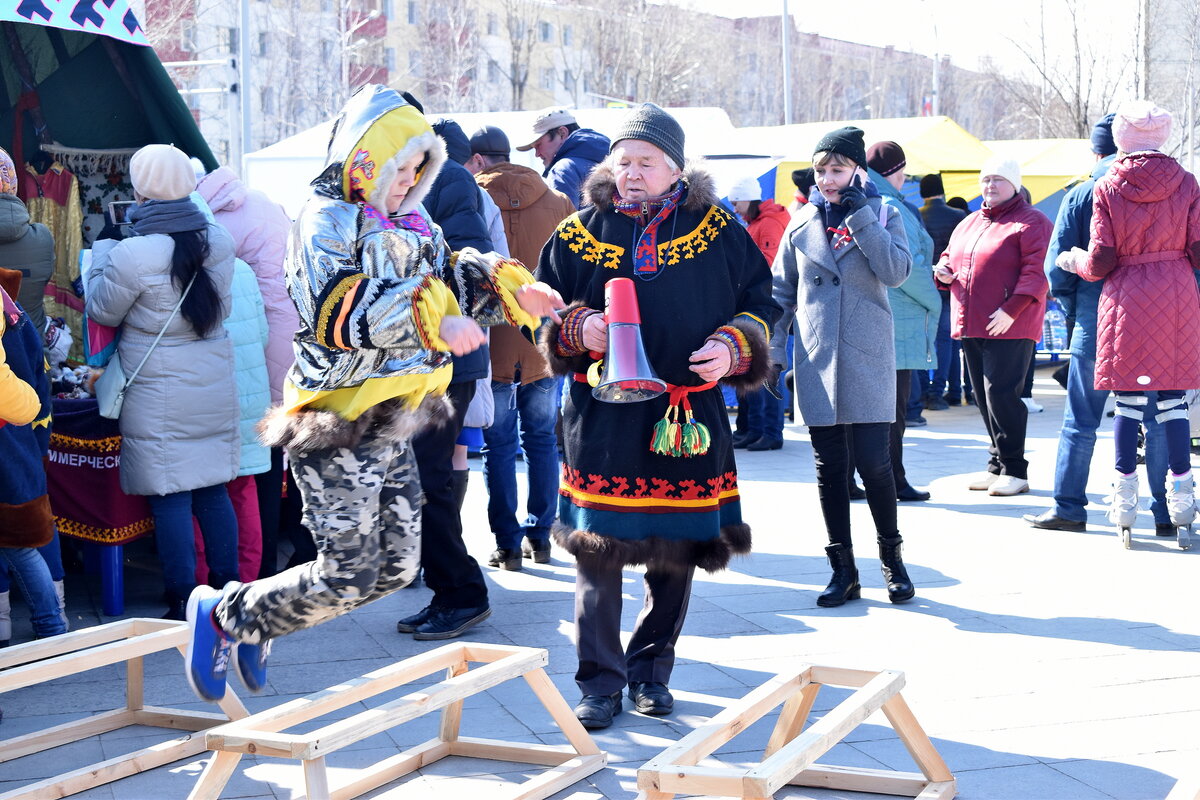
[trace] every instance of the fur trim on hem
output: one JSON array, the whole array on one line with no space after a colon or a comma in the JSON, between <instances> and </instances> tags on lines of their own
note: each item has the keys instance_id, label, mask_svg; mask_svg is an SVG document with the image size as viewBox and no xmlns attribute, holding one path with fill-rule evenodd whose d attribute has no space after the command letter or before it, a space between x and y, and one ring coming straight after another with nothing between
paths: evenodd
<instances>
[{"instance_id":1,"label":"fur trim on hem","mask_svg":"<svg viewBox=\"0 0 1200 800\"><path fill-rule=\"evenodd\" d=\"M0 546L15 548L38 548L49 544L53 537L54 529L52 513L48 495L44 494L25 503L15 504L0 503Z\"/></svg>"},{"instance_id":2,"label":"fur trim on hem","mask_svg":"<svg viewBox=\"0 0 1200 800\"><path fill-rule=\"evenodd\" d=\"M552 527L552 536L558 545L575 557L577 561L590 560L601 563L608 562L626 566L645 565L686 567L695 566L712 573L725 569L732 556L750 553L752 540L750 527L743 523L721 527L719 538L706 541L669 540L656 537L640 540L623 540L587 531L573 530L557 521Z\"/></svg>"},{"instance_id":3,"label":"fur trim on hem","mask_svg":"<svg viewBox=\"0 0 1200 800\"><path fill-rule=\"evenodd\" d=\"M581 356L565 358L557 354L556 345L562 325L561 318L577 308L586 306L583 302L573 302L563 311L561 316L557 315L551 316L549 321L539 333L538 345L542 354L546 359L552 372L556 375L564 375L569 376L578 371L578 367Z\"/></svg>"},{"instance_id":4,"label":"fur trim on hem","mask_svg":"<svg viewBox=\"0 0 1200 800\"><path fill-rule=\"evenodd\" d=\"M320 450L356 447L366 434L394 441L406 441L425 428L444 425L454 414L448 399L443 395L431 395L425 397L416 409L409 409L402 399L388 400L367 410L355 420L347 420L335 412L322 409L304 409L295 413L289 413L281 406L272 407L257 426L260 442L267 447L282 447L298 453L307 453Z\"/></svg>"},{"instance_id":5,"label":"fur trim on hem","mask_svg":"<svg viewBox=\"0 0 1200 800\"><path fill-rule=\"evenodd\" d=\"M686 161L682 171L682 178L688 187L688 191L681 208L690 211L700 211L716 204L719 199L714 180L706 168L705 162L701 159ZM594 168L585 182L582 194L590 203L603 211L612 208L612 197L616 187L615 174L609 161L605 160Z\"/></svg>"},{"instance_id":6,"label":"fur trim on hem","mask_svg":"<svg viewBox=\"0 0 1200 800\"><path fill-rule=\"evenodd\" d=\"M742 332L747 337L751 350L751 360L749 369L746 373L725 377L719 382L732 388L739 394L747 394L760 388L765 380L769 378L772 368L767 338L761 325L744 317L735 319L727 324Z\"/></svg>"}]
</instances>

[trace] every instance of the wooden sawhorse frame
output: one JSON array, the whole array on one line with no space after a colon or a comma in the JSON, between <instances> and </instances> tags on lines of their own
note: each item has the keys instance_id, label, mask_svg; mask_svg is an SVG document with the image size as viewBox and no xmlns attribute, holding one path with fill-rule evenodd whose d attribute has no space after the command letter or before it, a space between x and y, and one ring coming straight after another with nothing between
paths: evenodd
<instances>
[{"instance_id":1,"label":"wooden sawhorse frame","mask_svg":"<svg viewBox=\"0 0 1200 800\"><path fill-rule=\"evenodd\" d=\"M769 798L785 784L908 796L924 800L950 800L957 793L955 780L899 693L904 684L904 673L893 671L876 672L807 665L799 674L781 674L766 682L646 763L638 772L639 799L668 800L677 793L702 794L757 800ZM817 760L874 712L881 709L920 768L921 774L815 764ZM696 764L782 703L783 708L764 753L764 761L750 769L702 766ZM853 694L801 733L822 685L857 688Z\"/></svg>"},{"instance_id":2,"label":"wooden sawhorse frame","mask_svg":"<svg viewBox=\"0 0 1200 800\"><path fill-rule=\"evenodd\" d=\"M350 800L447 756L463 756L554 767L518 785L510 795L492 795L524 800L547 797L604 767L608 758L591 739L542 668L548 663L547 650L523 647L455 642L249 717L215 728L205 735L208 748L217 751L191 792L188 800L217 800L244 753L302 760L308 800ZM539 745L459 736L463 699L519 676L524 678L568 739L570 746ZM366 768L354 779L331 790L325 766L326 754L438 709L442 710L439 736ZM305 734L288 734L281 731L443 670L447 676L443 681ZM470 662L484 662L484 666L470 670Z\"/></svg>"},{"instance_id":3,"label":"wooden sawhorse frame","mask_svg":"<svg viewBox=\"0 0 1200 800\"><path fill-rule=\"evenodd\" d=\"M143 655L176 648L185 654L188 641L188 624L181 622L136 618L105 624L18 646L0 650L0 694L123 661L126 665L126 707L0 742L1 763L132 725L152 726L195 732L248 715L246 710L231 690L219 704L224 714L145 706L143 695ZM18 788L0 795L0 800L40 800L63 797L204 752L204 738L190 734Z\"/></svg>"}]
</instances>

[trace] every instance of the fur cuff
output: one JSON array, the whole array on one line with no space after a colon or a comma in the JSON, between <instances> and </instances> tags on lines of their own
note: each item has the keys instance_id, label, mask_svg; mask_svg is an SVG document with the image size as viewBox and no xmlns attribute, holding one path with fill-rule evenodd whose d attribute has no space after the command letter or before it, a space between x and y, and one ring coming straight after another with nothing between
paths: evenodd
<instances>
[{"instance_id":1,"label":"fur cuff","mask_svg":"<svg viewBox=\"0 0 1200 800\"><path fill-rule=\"evenodd\" d=\"M758 389L771 374L771 366L768 343L762 325L744 318L735 318L729 325L735 328L745 336L751 348L751 358L749 369L743 374L727 376L721 380L721 384L729 386L740 394L747 394Z\"/></svg>"},{"instance_id":2,"label":"fur cuff","mask_svg":"<svg viewBox=\"0 0 1200 800\"><path fill-rule=\"evenodd\" d=\"M451 419L454 411L445 395L428 395L416 409L410 409L400 398L386 401L370 408L355 420L347 420L333 411L321 409L305 409L290 414L281 406L274 406L257 425L260 443L268 447L282 447L298 453L308 453L321 450L356 447L369 432L374 437L397 441L408 441L417 433L431 426L441 426Z\"/></svg>"},{"instance_id":3,"label":"fur cuff","mask_svg":"<svg viewBox=\"0 0 1200 800\"><path fill-rule=\"evenodd\" d=\"M53 537L53 519L48 495L43 495L25 503L15 504L0 503L0 546L16 548L38 548L50 543Z\"/></svg>"},{"instance_id":4,"label":"fur cuff","mask_svg":"<svg viewBox=\"0 0 1200 800\"><path fill-rule=\"evenodd\" d=\"M575 309L585 307L584 302L576 302L571 304L563 311L561 316L555 315L551 316L548 323L543 326L540 331L538 344L542 354L546 359L552 372L556 375L570 375L576 372L586 370L590 363L585 356L564 357L558 353L557 346L562 326L562 318Z\"/></svg>"},{"instance_id":5,"label":"fur cuff","mask_svg":"<svg viewBox=\"0 0 1200 800\"><path fill-rule=\"evenodd\" d=\"M556 543L579 561L591 561L597 563L610 563L622 566L649 565L657 566L698 567L712 574L726 568L732 556L749 553L751 548L751 530L745 523L722 527L718 538L706 541L670 540L653 537L642 540L623 540L587 531L573 530L556 521L552 527L552 535Z\"/></svg>"}]
</instances>

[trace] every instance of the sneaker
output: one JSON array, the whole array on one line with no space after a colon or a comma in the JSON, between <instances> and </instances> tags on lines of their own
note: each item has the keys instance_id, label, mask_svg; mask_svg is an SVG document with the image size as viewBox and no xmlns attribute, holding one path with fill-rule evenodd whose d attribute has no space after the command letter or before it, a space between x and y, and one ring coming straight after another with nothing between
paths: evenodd
<instances>
[{"instance_id":1,"label":"sneaker","mask_svg":"<svg viewBox=\"0 0 1200 800\"><path fill-rule=\"evenodd\" d=\"M998 476L998 477L987 490L989 495L994 496L1014 496L1018 494L1029 492L1029 484L1027 480L1007 475Z\"/></svg>"},{"instance_id":2,"label":"sneaker","mask_svg":"<svg viewBox=\"0 0 1200 800\"><path fill-rule=\"evenodd\" d=\"M550 562L551 550L551 545L549 539L532 539L528 536L523 540L522 547L522 557L531 559L538 564L545 564Z\"/></svg>"},{"instance_id":3,"label":"sneaker","mask_svg":"<svg viewBox=\"0 0 1200 800\"><path fill-rule=\"evenodd\" d=\"M922 416L918 416L914 419L905 419L905 426L909 428L925 427L928 424L926 419Z\"/></svg>"},{"instance_id":4,"label":"sneaker","mask_svg":"<svg viewBox=\"0 0 1200 800\"><path fill-rule=\"evenodd\" d=\"M238 643L233 650L233 661L236 671L243 686L250 692L256 694L261 692L266 686L266 663L270 652L271 640L267 640L261 644L252 644Z\"/></svg>"},{"instance_id":5,"label":"sneaker","mask_svg":"<svg viewBox=\"0 0 1200 800\"><path fill-rule=\"evenodd\" d=\"M497 548L489 557L488 566L495 567L508 571L520 571L522 568L522 552L518 549Z\"/></svg>"},{"instance_id":6,"label":"sneaker","mask_svg":"<svg viewBox=\"0 0 1200 800\"><path fill-rule=\"evenodd\" d=\"M1038 403L1032 398L1022 398L1022 400L1028 410L1029 413L1039 413L1044 411L1044 406Z\"/></svg>"},{"instance_id":7,"label":"sneaker","mask_svg":"<svg viewBox=\"0 0 1200 800\"><path fill-rule=\"evenodd\" d=\"M233 642L216 624L212 616L213 611L222 598L224 593L202 584L196 587L189 597L186 612L186 617L190 632L188 647L185 656L186 676L191 687L198 697L209 702L222 700L226 691L226 680Z\"/></svg>"},{"instance_id":8,"label":"sneaker","mask_svg":"<svg viewBox=\"0 0 1200 800\"><path fill-rule=\"evenodd\" d=\"M438 607L433 610L426 621L414 629L412 637L416 640L442 640L458 637L470 628L491 616L491 608L486 604L478 607L461 609Z\"/></svg>"},{"instance_id":9,"label":"sneaker","mask_svg":"<svg viewBox=\"0 0 1200 800\"><path fill-rule=\"evenodd\" d=\"M926 410L937 411L948 410L950 405L943 397L933 395L925 397L924 406Z\"/></svg>"},{"instance_id":10,"label":"sneaker","mask_svg":"<svg viewBox=\"0 0 1200 800\"><path fill-rule=\"evenodd\" d=\"M974 491L984 491L989 490L994 483L1001 477L997 474L989 472L985 472L973 479L968 485L968 489Z\"/></svg>"},{"instance_id":11,"label":"sneaker","mask_svg":"<svg viewBox=\"0 0 1200 800\"><path fill-rule=\"evenodd\" d=\"M1166 483L1168 511L1173 524L1177 526L1185 526L1193 523L1196 513L1194 495L1194 485L1191 470L1180 475L1168 474Z\"/></svg>"},{"instance_id":12,"label":"sneaker","mask_svg":"<svg viewBox=\"0 0 1200 800\"><path fill-rule=\"evenodd\" d=\"M432 604L426 606L416 613L397 621L397 631L400 633L413 633L417 628L428 620L435 609Z\"/></svg>"},{"instance_id":13,"label":"sneaker","mask_svg":"<svg viewBox=\"0 0 1200 800\"><path fill-rule=\"evenodd\" d=\"M1138 488L1138 478L1136 473L1127 475L1117 472L1113 485L1113 492L1109 498L1110 506L1106 514L1108 521L1120 528L1130 528L1135 524L1139 505Z\"/></svg>"}]
</instances>

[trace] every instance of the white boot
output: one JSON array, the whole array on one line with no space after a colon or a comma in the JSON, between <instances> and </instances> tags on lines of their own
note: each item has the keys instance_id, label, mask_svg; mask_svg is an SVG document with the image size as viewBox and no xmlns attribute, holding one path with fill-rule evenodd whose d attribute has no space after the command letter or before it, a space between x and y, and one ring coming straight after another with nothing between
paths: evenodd
<instances>
[{"instance_id":1,"label":"white boot","mask_svg":"<svg viewBox=\"0 0 1200 800\"><path fill-rule=\"evenodd\" d=\"M1194 492L1194 484L1191 470L1181 475L1168 474L1166 484L1168 509L1172 523L1176 526L1186 526L1192 524L1196 515Z\"/></svg>"},{"instance_id":2,"label":"white boot","mask_svg":"<svg viewBox=\"0 0 1200 800\"><path fill-rule=\"evenodd\" d=\"M1121 528L1132 528L1136 521L1139 502L1138 493L1138 478L1136 472L1126 475L1118 472L1113 483L1113 490L1110 500L1110 507L1107 513L1108 520L1113 524Z\"/></svg>"},{"instance_id":3,"label":"white boot","mask_svg":"<svg viewBox=\"0 0 1200 800\"><path fill-rule=\"evenodd\" d=\"M70 630L68 616L66 612L65 597L65 588L63 580L58 580L53 582L58 602L59 613L63 623L65 632Z\"/></svg>"},{"instance_id":4,"label":"white boot","mask_svg":"<svg viewBox=\"0 0 1200 800\"><path fill-rule=\"evenodd\" d=\"M7 647L10 641L12 632L11 621L10 595L8 591L0 593L0 647Z\"/></svg>"}]
</instances>

